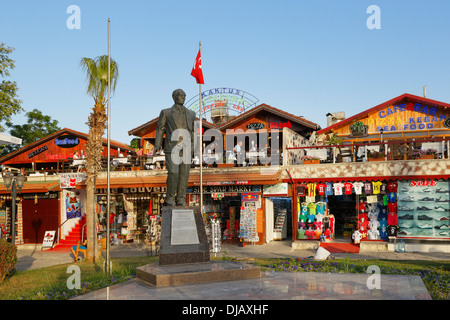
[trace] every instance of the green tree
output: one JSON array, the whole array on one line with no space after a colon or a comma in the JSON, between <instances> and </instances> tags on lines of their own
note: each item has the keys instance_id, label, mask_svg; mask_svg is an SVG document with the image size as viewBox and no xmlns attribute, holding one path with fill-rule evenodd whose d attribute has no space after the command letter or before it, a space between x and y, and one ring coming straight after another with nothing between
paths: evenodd
<instances>
[{"instance_id":1,"label":"green tree","mask_svg":"<svg viewBox=\"0 0 450 320\"><path fill-rule=\"evenodd\" d=\"M19 125L15 125L10 122L6 122L6 126L10 128L9 133L13 136L18 137L22 139L22 145L6 145L0 152L0 157L1 157L22 147L34 142L51 134L62 129L58 125L58 121L53 119L49 116L43 114L39 109L35 109L26 113L27 121L25 124Z\"/></svg>"},{"instance_id":2,"label":"green tree","mask_svg":"<svg viewBox=\"0 0 450 320\"><path fill-rule=\"evenodd\" d=\"M0 132L4 132L5 128L1 123L10 121L12 116L23 111L21 105L22 101L18 99L17 93L18 89L17 85L15 81L2 80L0 84ZM14 50L14 48L8 47L3 43L0 43L0 77L2 78L10 76L10 70L15 68L14 61L9 56Z\"/></svg>"},{"instance_id":3,"label":"green tree","mask_svg":"<svg viewBox=\"0 0 450 320\"><path fill-rule=\"evenodd\" d=\"M88 120L89 133L86 148L86 173L87 177L86 182L86 202L87 244L87 255L86 260L90 262L95 262L99 254L98 249L96 231L96 216L94 208L94 202L95 182L98 174L102 169L102 153L103 149L102 142L102 138L107 125L107 120L106 107L108 91L108 55L103 55L94 59L88 58L82 58L80 64L86 74L87 82L87 94L91 96L94 100L94 106ZM114 92L119 74L117 63L111 59L110 69L111 91Z\"/></svg>"}]
</instances>

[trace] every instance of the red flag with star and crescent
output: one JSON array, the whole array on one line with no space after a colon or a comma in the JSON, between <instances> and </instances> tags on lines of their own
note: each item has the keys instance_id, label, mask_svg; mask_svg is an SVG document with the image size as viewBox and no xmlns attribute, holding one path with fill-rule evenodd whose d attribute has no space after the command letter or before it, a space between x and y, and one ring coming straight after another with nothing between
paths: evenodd
<instances>
[{"instance_id":1,"label":"red flag with star and crescent","mask_svg":"<svg viewBox=\"0 0 450 320\"><path fill-rule=\"evenodd\" d=\"M191 74L196 80L198 84L204 84L201 62L201 53L200 49L199 49Z\"/></svg>"}]
</instances>

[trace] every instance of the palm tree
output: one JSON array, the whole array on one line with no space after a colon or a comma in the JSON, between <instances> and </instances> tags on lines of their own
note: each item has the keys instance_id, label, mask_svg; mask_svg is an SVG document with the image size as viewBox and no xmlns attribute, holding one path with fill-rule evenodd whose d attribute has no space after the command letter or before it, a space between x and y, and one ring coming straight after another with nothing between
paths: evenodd
<instances>
[{"instance_id":1,"label":"palm tree","mask_svg":"<svg viewBox=\"0 0 450 320\"><path fill-rule=\"evenodd\" d=\"M87 228L86 232L88 244L86 258L87 262L95 262L99 254L97 246L96 225L96 218L94 202L95 184L97 175L102 169L102 153L103 149L102 142L104 132L107 126L107 118L106 109L108 89L108 55L103 55L94 59L88 58L82 58L80 64L86 74L88 84L87 89L87 94L93 97L95 103L87 123L89 127L89 131L86 149L86 171L87 175L86 186L87 199L86 208L86 222ZM114 92L118 77L118 66L116 62L111 59L110 70L111 92Z\"/></svg>"}]
</instances>

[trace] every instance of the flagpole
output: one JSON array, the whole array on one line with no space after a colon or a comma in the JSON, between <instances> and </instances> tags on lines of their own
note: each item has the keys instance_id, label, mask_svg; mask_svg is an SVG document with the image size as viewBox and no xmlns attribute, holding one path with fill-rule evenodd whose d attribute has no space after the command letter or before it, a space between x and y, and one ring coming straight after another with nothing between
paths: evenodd
<instances>
[{"instance_id":1,"label":"flagpole","mask_svg":"<svg viewBox=\"0 0 450 320\"><path fill-rule=\"evenodd\" d=\"M108 104L107 111L108 109L107 118L107 194L106 227L107 225L106 234L106 272L109 276L110 272L110 121L111 117L110 94L111 85L110 74L110 20L108 17L108 101L107 99Z\"/></svg>"},{"instance_id":2,"label":"flagpole","mask_svg":"<svg viewBox=\"0 0 450 320\"><path fill-rule=\"evenodd\" d=\"M200 157L200 198L201 214L203 218L203 191L202 168L202 164L203 156L202 151L203 153L202 142L202 104L201 87L201 83L199 83L199 110L200 126L199 130L200 152L199 151ZM201 49L201 40L199 43L199 53Z\"/></svg>"}]
</instances>

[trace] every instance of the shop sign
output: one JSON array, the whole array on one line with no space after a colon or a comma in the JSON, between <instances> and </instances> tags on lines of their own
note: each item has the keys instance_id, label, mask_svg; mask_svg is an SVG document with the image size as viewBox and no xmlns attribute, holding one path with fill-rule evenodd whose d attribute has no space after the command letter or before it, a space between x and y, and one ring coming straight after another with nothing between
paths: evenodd
<instances>
[{"instance_id":1,"label":"shop sign","mask_svg":"<svg viewBox=\"0 0 450 320\"><path fill-rule=\"evenodd\" d=\"M42 248L47 247L52 247L54 242L55 236L55 232L57 231L45 231L44 236L42 247Z\"/></svg>"},{"instance_id":2,"label":"shop sign","mask_svg":"<svg viewBox=\"0 0 450 320\"><path fill-rule=\"evenodd\" d=\"M48 148L45 144L44 146L43 146L36 150L28 154L28 157L29 159L49 149Z\"/></svg>"},{"instance_id":3,"label":"shop sign","mask_svg":"<svg viewBox=\"0 0 450 320\"><path fill-rule=\"evenodd\" d=\"M415 130L430 129L442 127L446 128L447 115L443 114L438 115L438 110L439 109L418 103L407 103L409 104L394 105L378 112L377 117L371 118L369 120L369 124L375 124L376 129L379 133L382 129L384 132L402 130L406 131L411 130Z\"/></svg>"},{"instance_id":4,"label":"shop sign","mask_svg":"<svg viewBox=\"0 0 450 320\"><path fill-rule=\"evenodd\" d=\"M261 186L257 185L225 185L221 186L203 186L202 191L203 189L203 193L237 193L260 192L261 190ZM188 187L187 190L188 193L200 193L200 189L197 185L192 187Z\"/></svg>"},{"instance_id":5,"label":"shop sign","mask_svg":"<svg viewBox=\"0 0 450 320\"><path fill-rule=\"evenodd\" d=\"M410 184L410 186L414 187L416 186L421 187L430 186L436 186L437 184L435 180L428 181L428 180L423 181L419 180L412 180Z\"/></svg>"},{"instance_id":6,"label":"shop sign","mask_svg":"<svg viewBox=\"0 0 450 320\"><path fill-rule=\"evenodd\" d=\"M166 187L138 187L136 188L110 188L110 193L115 194L126 193L124 194L133 193L152 193L150 192L157 193L165 193L166 191ZM98 194L104 194L108 193L106 188L102 188L100 189L96 189L95 193Z\"/></svg>"},{"instance_id":7,"label":"shop sign","mask_svg":"<svg viewBox=\"0 0 450 320\"><path fill-rule=\"evenodd\" d=\"M271 122L269 123L270 129L281 129L286 127L287 128L291 128L292 126L291 122L289 121L285 122Z\"/></svg>"},{"instance_id":8,"label":"shop sign","mask_svg":"<svg viewBox=\"0 0 450 320\"><path fill-rule=\"evenodd\" d=\"M249 93L239 89L222 87L224 88L214 88L201 92L202 107L201 110L203 114L210 112L214 112L213 110L217 108L224 109L224 108L234 112L241 113L250 108L256 105L259 100ZM199 105L200 103L199 94L190 100L185 104L187 108L193 110L198 115L200 110Z\"/></svg>"},{"instance_id":9,"label":"shop sign","mask_svg":"<svg viewBox=\"0 0 450 320\"><path fill-rule=\"evenodd\" d=\"M63 148L72 148L76 146L80 143L79 138L72 135L64 135L55 139L54 141L57 146Z\"/></svg>"},{"instance_id":10,"label":"shop sign","mask_svg":"<svg viewBox=\"0 0 450 320\"><path fill-rule=\"evenodd\" d=\"M45 199L57 199L58 197L58 193L37 193L35 194L23 194L22 196L23 200L28 200Z\"/></svg>"},{"instance_id":11,"label":"shop sign","mask_svg":"<svg viewBox=\"0 0 450 320\"><path fill-rule=\"evenodd\" d=\"M253 192L251 193L243 193L242 196L242 200L243 202L250 201L257 201L259 197L259 194L257 193L253 193Z\"/></svg>"},{"instance_id":12,"label":"shop sign","mask_svg":"<svg viewBox=\"0 0 450 320\"><path fill-rule=\"evenodd\" d=\"M235 181L235 184L238 185L245 185L249 184L249 181Z\"/></svg>"},{"instance_id":13,"label":"shop sign","mask_svg":"<svg viewBox=\"0 0 450 320\"><path fill-rule=\"evenodd\" d=\"M252 129L254 130L263 129L265 125L262 123L251 123L246 125L247 129Z\"/></svg>"},{"instance_id":14,"label":"shop sign","mask_svg":"<svg viewBox=\"0 0 450 320\"><path fill-rule=\"evenodd\" d=\"M263 187L263 195L287 195L288 193L288 183L281 183L273 185L268 185Z\"/></svg>"},{"instance_id":15,"label":"shop sign","mask_svg":"<svg viewBox=\"0 0 450 320\"><path fill-rule=\"evenodd\" d=\"M212 198L216 199L220 199L224 197L226 195L223 193L213 193L211 194Z\"/></svg>"},{"instance_id":16,"label":"shop sign","mask_svg":"<svg viewBox=\"0 0 450 320\"><path fill-rule=\"evenodd\" d=\"M61 173L60 175L59 173L60 181L60 188L64 189L65 188L75 188L77 184L78 183L82 182L86 177L86 173Z\"/></svg>"}]
</instances>

